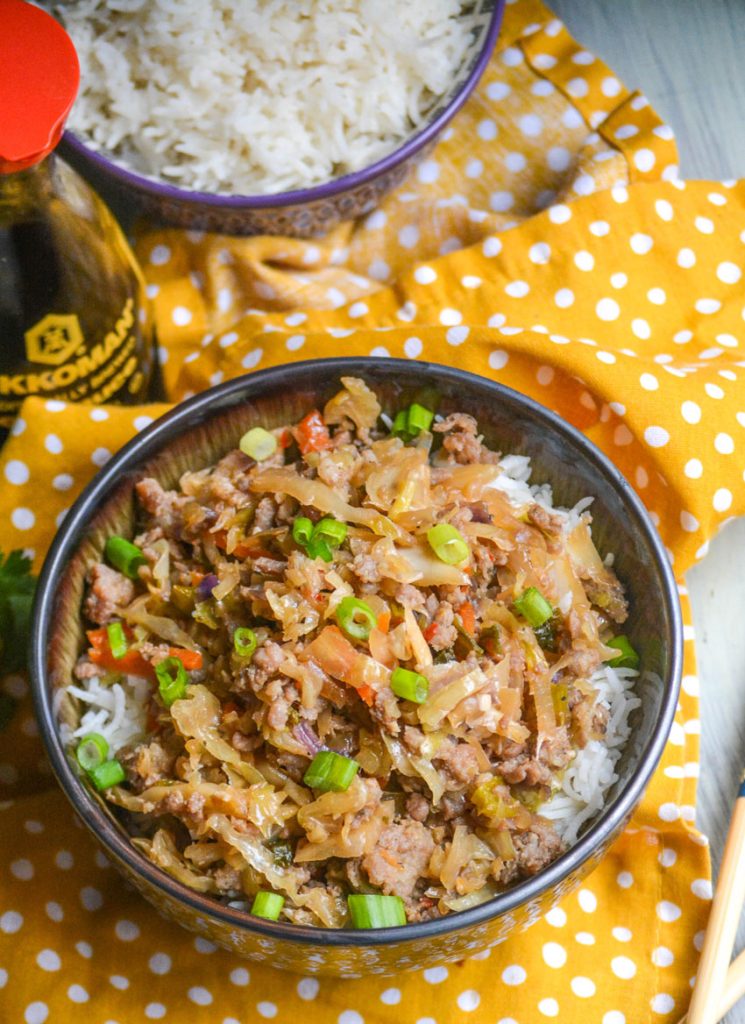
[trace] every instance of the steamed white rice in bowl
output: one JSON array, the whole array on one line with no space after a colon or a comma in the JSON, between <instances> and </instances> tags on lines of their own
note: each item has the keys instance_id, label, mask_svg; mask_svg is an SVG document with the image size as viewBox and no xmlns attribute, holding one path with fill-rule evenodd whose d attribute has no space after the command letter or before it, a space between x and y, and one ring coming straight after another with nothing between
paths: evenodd
<instances>
[{"instance_id":1,"label":"steamed white rice in bowl","mask_svg":"<svg viewBox=\"0 0 745 1024\"><path fill-rule=\"evenodd\" d=\"M81 61L81 91L67 126L87 145L138 174L188 190L235 195L265 195L312 187L374 164L422 127L452 83L470 52L473 25L464 0L247 0L238 4L233 0L81 0L65 4L43 2L71 34Z\"/></svg>"}]
</instances>

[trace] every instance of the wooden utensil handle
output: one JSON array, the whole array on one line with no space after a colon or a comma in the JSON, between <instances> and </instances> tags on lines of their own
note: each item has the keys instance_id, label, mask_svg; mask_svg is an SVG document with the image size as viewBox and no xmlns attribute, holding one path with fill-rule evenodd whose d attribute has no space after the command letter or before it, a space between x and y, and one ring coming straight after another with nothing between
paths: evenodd
<instances>
[{"instance_id":1,"label":"wooden utensil handle","mask_svg":"<svg viewBox=\"0 0 745 1024\"><path fill-rule=\"evenodd\" d=\"M725 981L738 923L745 898L745 783L740 789L731 821L698 969L696 982L687 1018L688 1024L716 1024L725 987Z\"/></svg>"},{"instance_id":2,"label":"wooden utensil handle","mask_svg":"<svg viewBox=\"0 0 745 1024\"><path fill-rule=\"evenodd\" d=\"M717 1021L721 1020L738 1001L745 996L745 951L742 951L730 965L726 977L724 991L720 999L717 1011ZM679 1020L677 1024L687 1024L688 1020L687 1014Z\"/></svg>"},{"instance_id":3,"label":"wooden utensil handle","mask_svg":"<svg viewBox=\"0 0 745 1024\"><path fill-rule=\"evenodd\" d=\"M725 1016L735 1003L745 995L745 952L741 952L730 965L727 973L725 987L718 1009L719 1019Z\"/></svg>"}]
</instances>

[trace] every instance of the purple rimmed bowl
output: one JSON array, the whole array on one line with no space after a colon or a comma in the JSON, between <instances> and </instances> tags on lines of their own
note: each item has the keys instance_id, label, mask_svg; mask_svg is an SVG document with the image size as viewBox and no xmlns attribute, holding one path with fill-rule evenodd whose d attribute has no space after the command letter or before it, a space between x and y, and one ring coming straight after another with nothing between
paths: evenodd
<instances>
[{"instance_id":1,"label":"purple rimmed bowl","mask_svg":"<svg viewBox=\"0 0 745 1024\"><path fill-rule=\"evenodd\" d=\"M71 507L54 539L38 583L30 655L33 693L42 737L59 783L82 821L123 875L166 916L237 954L297 972L348 977L401 972L464 958L519 934L577 886L619 836L642 795L663 752L677 704L682 661L682 629L677 590L665 549L636 493L611 461L576 429L528 397L483 377L433 363L365 357L307 361L260 371L218 385L186 401L141 432L110 460ZM557 503L570 507L585 495L593 495L593 536L602 556L615 552L614 567L628 592L631 614L625 628L642 659L642 677L636 687L643 704L632 713L632 734L616 767L617 777L600 812L570 849L540 872L472 909L404 927L368 930L315 928L265 920L196 892L158 868L133 846L123 820L82 778L74 758L61 741L59 720L76 721L75 703L64 692L84 641L81 608L87 569L101 558L105 538L115 532L131 537L135 520L134 484L141 476L154 475L164 487L173 487L182 472L212 464L251 426L291 423L332 396L344 375L361 376L374 389L388 414L424 396L439 401L440 412L466 411L476 417L492 448L532 457L535 480L551 482Z\"/></svg>"},{"instance_id":2,"label":"purple rimmed bowl","mask_svg":"<svg viewBox=\"0 0 745 1024\"><path fill-rule=\"evenodd\" d=\"M384 196L402 183L411 169L430 151L438 137L472 92L490 59L502 21L505 0L473 0L462 14L472 25L470 44L450 88L430 111L425 126L414 132L397 148L370 166L310 188L279 193L248 196L199 192L177 187L128 169L111 156L93 149L71 131L66 131L58 152L117 209L142 214L162 223L185 228L237 235L263 234L314 237L325 233L340 222L363 216L375 208Z\"/></svg>"}]
</instances>

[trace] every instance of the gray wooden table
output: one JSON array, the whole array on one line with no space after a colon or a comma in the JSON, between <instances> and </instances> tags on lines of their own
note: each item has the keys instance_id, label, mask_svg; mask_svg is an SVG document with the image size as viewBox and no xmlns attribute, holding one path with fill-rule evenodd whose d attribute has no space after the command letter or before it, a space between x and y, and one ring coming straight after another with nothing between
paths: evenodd
<instances>
[{"instance_id":1,"label":"gray wooden table","mask_svg":"<svg viewBox=\"0 0 745 1024\"><path fill-rule=\"evenodd\" d=\"M630 87L640 88L675 131L681 154L681 174L689 178L745 178L745 0L548 0L576 38L603 58ZM702 700L702 767L698 803L698 826L709 835L715 866L719 862L739 777L745 767L745 518L729 524L714 541L706 558L690 572L688 580L697 637ZM726 1018L727 1024L745 1024L744 999ZM740 928L738 948L745 946L745 915Z\"/></svg>"}]
</instances>

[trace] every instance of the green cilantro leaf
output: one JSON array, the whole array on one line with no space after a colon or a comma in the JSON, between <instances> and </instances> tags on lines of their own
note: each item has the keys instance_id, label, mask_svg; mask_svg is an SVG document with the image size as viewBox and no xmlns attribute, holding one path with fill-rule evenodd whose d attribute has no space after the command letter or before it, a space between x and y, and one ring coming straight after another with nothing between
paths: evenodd
<instances>
[{"instance_id":1,"label":"green cilantro leaf","mask_svg":"<svg viewBox=\"0 0 745 1024\"><path fill-rule=\"evenodd\" d=\"M36 583L36 579L31 573L31 560L19 550L14 550L5 558L0 550L0 672L12 672L24 666L29 635L31 611Z\"/></svg>"}]
</instances>

